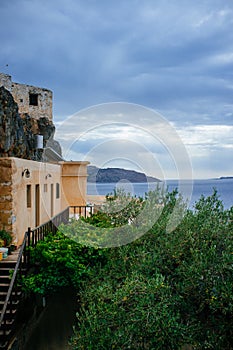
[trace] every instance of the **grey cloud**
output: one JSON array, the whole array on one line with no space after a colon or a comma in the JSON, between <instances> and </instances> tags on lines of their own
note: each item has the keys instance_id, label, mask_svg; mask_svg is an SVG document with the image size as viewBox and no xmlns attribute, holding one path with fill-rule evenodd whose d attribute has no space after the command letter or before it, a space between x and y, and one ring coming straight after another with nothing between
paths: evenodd
<instances>
[{"instance_id":1,"label":"grey cloud","mask_svg":"<svg viewBox=\"0 0 233 350\"><path fill-rule=\"evenodd\" d=\"M11 74L14 81L50 88L54 93L54 120L59 121L83 108L106 102L122 101L140 104L159 111L178 128L183 125L218 124L232 125L233 111L232 97L233 81L232 69L233 65L233 33L232 29L233 19L233 3L229 0L199 0L194 3L186 0L174 1L141 1L137 0L110 2L106 0L101 1L61 0L1 0L0 5L1 16L0 29L2 34L1 43L0 71ZM80 142L80 152L85 152L94 146L94 140ZM220 164L223 168L230 159L225 157L226 150L221 149L215 156L221 158ZM90 127L93 119L79 121L80 127ZM130 120L142 121L143 117L135 115ZM146 125L153 125L153 121L149 116ZM210 155L210 168L215 166L211 162L214 155ZM195 160L195 167L202 163Z\"/></svg>"}]
</instances>

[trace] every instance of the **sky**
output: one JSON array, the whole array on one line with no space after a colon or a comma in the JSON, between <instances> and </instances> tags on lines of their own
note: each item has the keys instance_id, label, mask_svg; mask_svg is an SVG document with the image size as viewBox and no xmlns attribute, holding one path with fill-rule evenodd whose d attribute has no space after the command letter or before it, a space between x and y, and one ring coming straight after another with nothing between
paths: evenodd
<instances>
[{"instance_id":1,"label":"sky","mask_svg":"<svg viewBox=\"0 0 233 350\"><path fill-rule=\"evenodd\" d=\"M64 154L68 160L87 160L100 167L118 166L145 172L149 175L165 178L207 178L233 175L233 0L227 0L127 0L98 0L0 0L0 24L1 42L0 71L11 75L13 81L47 88L53 91L54 102L53 111L57 132L56 137L62 145Z\"/></svg>"}]
</instances>

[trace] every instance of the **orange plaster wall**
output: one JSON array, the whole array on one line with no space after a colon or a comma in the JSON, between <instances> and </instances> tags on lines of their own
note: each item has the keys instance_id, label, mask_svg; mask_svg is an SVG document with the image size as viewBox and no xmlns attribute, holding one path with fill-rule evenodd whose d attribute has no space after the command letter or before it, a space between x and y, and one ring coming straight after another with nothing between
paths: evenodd
<instances>
[{"instance_id":1,"label":"orange plaster wall","mask_svg":"<svg viewBox=\"0 0 233 350\"><path fill-rule=\"evenodd\" d=\"M11 204L10 210L5 214L2 210L0 213L0 227L4 228L8 231L12 233L14 243L18 246L22 243L25 231L30 227L35 229L35 189L37 184L39 184L40 191L39 208L39 224L45 223L47 221L51 218L51 185L52 183L54 188L53 195L53 216L57 214L61 211L61 189L60 191L60 197L56 199L56 186L57 182L61 188L61 166L47 163L41 163L33 161L16 158L0 158L0 162L1 174L5 167L5 175L8 171L11 181L8 181L10 194L9 197L9 201ZM27 185L31 185L31 207L27 207ZM27 178L23 172L27 168L30 173L30 177ZM47 192L44 192L44 185L47 185ZM6 219L5 217L7 213L8 217ZM49 177L46 175L50 174ZM8 169L6 166L7 163Z\"/></svg>"},{"instance_id":2,"label":"orange plaster wall","mask_svg":"<svg viewBox=\"0 0 233 350\"><path fill-rule=\"evenodd\" d=\"M63 209L68 206L79 205L86 205L86 198L87 176L87 166L90 162L82 161L71 161L69 162L60 162L62 169L62 203Z\"/></svg>"},{"instance_id":3,"label":"orange plaster wall","mask_svg":"<svg viewBox=\"0 0 233 350\"><path fill-rule=\"evenodd\" d=\"M77 205L86 205L87 166L88 162L61 162L58 164L45 163L11 157L7 158L0 158L0 229L5 229L13 234L13 243L18 246L22 243L25 232L29 227L35 228L36 224L36 185L39 185L39 220L38 225L41 225L60 212L68 206ZM27 185L31 186L31 204L28 208L27 201ZM53 185L53 212L51 212L51 185ZM26 170L30 172L30 176L26 177ZM57 194L57 185L59 190Z\"/></svg>"}]
</instances>

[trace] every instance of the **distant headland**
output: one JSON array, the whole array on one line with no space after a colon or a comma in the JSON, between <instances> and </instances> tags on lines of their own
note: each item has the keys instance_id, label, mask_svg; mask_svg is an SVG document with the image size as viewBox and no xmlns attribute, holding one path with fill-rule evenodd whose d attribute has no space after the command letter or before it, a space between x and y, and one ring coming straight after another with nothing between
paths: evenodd
<instances>
[{"instance_id":1,"label":"distant headland","mask_svg":"<svg viewBox=\"0 0 233 350\"><path fill-rule=\"evenodd\" d=\"M218 178L219 180L232 179L233 179L233 176L222 176Z\"/></svg>"},{"instance_id":2,"label":"distant headland","mask_svg":"<svg viewBox=\"0 0 233 350\"><path fill-rule=\"evenodd\" d=\"M99 168L95 166L88 166L87 173L88 171L88 176L87 181L90 183L116 183L120 181L123 182L139 183L148 182L158 182L162 181L157 178L149 176L143 173L138 172L133 170L129 170L118 168L104 168L106 169Z\"/></svg>"}]
</instances>

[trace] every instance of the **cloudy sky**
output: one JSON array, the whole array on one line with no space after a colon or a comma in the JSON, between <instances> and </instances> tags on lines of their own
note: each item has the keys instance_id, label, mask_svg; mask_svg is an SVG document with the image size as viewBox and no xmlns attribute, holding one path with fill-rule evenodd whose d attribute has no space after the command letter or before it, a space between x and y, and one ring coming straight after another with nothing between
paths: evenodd
<instances>
[{"instance_id":1,"label":"cloudy sky","mask_svg":"<svg viewBox=\"0 0 233 350\"><path fill-rule=\"evenodd\" d=\"M0 71L12 75L13 81L50 88L54 94L54 120L58 128L57 137L61 143L68 159L87 160L98 166L120 166L145 171L150 175L172 178L179 176L186 177L203 178L233 175L233 6L233 0L127 0L10 0L0 0L0 20L1 40Z\"/></svg>"}]
</instances>

